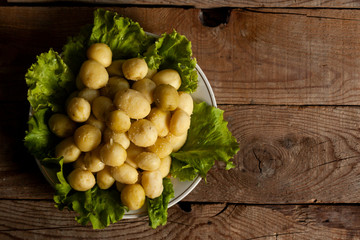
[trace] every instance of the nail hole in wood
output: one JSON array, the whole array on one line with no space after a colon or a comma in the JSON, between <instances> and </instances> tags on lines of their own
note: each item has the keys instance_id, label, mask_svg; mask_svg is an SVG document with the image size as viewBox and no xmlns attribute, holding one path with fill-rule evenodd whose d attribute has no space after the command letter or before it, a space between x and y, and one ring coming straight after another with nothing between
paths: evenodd
<instances>
[{"instance_id":1,"label":"nail hole in wood","mask_svg":"<svg viewBox=\"0 0 360 240\"><path fill-rule=\"evenodd\" d=\"M221 24L227 24L229 21L231 13L231 9L229 8L215 8L211 9L202 9L199 16L201 22L203 26L212 27L216 27L220 25Z\"/></svg>"}]
</instances>

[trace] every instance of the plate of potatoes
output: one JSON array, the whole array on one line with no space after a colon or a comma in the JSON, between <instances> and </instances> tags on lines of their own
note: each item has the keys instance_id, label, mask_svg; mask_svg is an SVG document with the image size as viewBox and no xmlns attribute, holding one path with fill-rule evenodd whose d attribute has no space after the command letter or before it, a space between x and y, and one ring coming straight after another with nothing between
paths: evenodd
<instances>
[{"instance_id":1,"label":"plate of potatoes","mask_svg":"<svg viewBox=\"0 0 360 240\"><path fill-rule=\"evenodd\" d=\"M129 211L125 213L124 218L136 218L147 214L145 201L145 197L154 198L160 196L163 190L162 181L163 177L170 177L173 184L175 195L170 201L168 208L180 201L192 191L202 179L198 176L194 181L182 182L170 176L171 159L170 154L179 150L185 144L193 107L193 102L204 102L216 107L216 101L210 84L200 67L196 64L196 69L198 76L198 87L196 92L189 94L178 90L181 85L181 79L179 73L174 69L150 70L143 58L136 58L112 60L112 52L106 44L96 43L90 46L87 51L87 60L84 61L76 78L76 90L70 94L65 103L66 113L54 113L49 119L48 125L50 130L61 139L55 149L55 157L63 157L65 165L73 167L66 180L75 191L86 191L97 185L100 189L116 188L121 196L122 203L128 207ZM53 186L58 182L56 172L42 165L37 158L37 163L49 183Z\"/></svg>"}]
</instances>

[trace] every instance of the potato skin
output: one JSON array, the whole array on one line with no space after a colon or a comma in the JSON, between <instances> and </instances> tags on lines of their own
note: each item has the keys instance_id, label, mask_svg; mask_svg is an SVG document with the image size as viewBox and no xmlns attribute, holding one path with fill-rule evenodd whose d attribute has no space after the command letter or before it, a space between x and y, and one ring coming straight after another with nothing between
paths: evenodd
<instances>
[{"instance_id":1,"label":"potato skin","mask_svg":"<svg viewBox=\"0 0 360 240\"><path fill-rule=\"evenodd\" d=\"M132 85L132 89L133 89L143 94L143 96L147 99L150 104L153 103L154 100L153 93L156 87L156 85L151 79L147 78L143 78L143 79L137 81Z\"/></svg>"},{"instance_id":2,"label":"potato skin","mask_svg":"<svg viewBox=\"0 0 360 240\"><path fill-rule=\"evenodd\" d=\"M187 139L187 132L182 135L178 136L177 136L170 133L166 136L166 138L172 146L173 148L173 152L176 152L181 149L181 148L185 143Z\"/></svg>"},{"instance_id":3,"label":"potato skin","mask_svg":"<svg viewBox=\"0 0 360 240\"><path fill-rule=\"evenodd\" d=\"M115 142L121 145L124 149L128 149L130 144L130 139L128 138L127 133L118 133L111 130L110 128L106 128L103 135L103 141L104 143L108 143L111 141Z\"/></svg>"},{"instance_id":4,"label":"potato skin","mask_svg":"<svg viewBox=\"0 0 360 240\"><path fill-rule=\"evenodd\" d=\"M49 119L48 124L50 129L53 133L59 137L63 138L71 136L74 132L76 128L76 124L66 115L64 114L54 113Z\"/></svg>"},{"instance_id":5,"label":"potato skin","mask_svg":"<svg viewBox=\"0 0 360 240\"><path fill-rule=\"evenodd\" d=\"M86 124L76 129L76 130L74 134L74 141L77 147L83 152L88 152L98 147L101 141L101 132L98 128L88 124Z\"/></svg>"},{"instance_id":6,"label":"potato skin","mask_svg":"<svg viewBox=\"0 0 360 240\"><path fill-rule=\"evenodd\" d=\"M137 210L139 209L144 205L145 201L145 192L143 188L140 184L132 184L124 187L121 192L121 202L131 210Z\"/></svg>"},{"instance_id":7,"label":"potato skin","mask_svg":"<svg viewBox=\"0 0 360 240\"><path fill-rule=\"evenodd\" d=\"M96 97L100 96L100 94L99 90L92 89L88 88L85 88L78 92L78 97L85 98L83 99L87 100L91 105L93 101Z\"/></svg>"},{"instance_id":8,"label":"potato skin","mask_svg":"<svg viewBox=\"0 0 360 240\"><path fill-rule=\"evenodd\" d=\"M149 152L142 152L136 157L135 161L137 164L142 170L153 171L157 170L160 166L161 162L160 158L155 153Z\"/></svg>"},{"instance_id":9,"label":"potato skin","mask_svg":"<svg viewBox=\"0 0 360 240\"><path fill-rule=\"evenodd\" d=\"M169 141L165 138L161 138L159 137L154 144L154 145L148 147L147 150L156 154L159 158L163 158L169 155L170 155L173 150L173 148Z\"/></svg>"},{"instance_id":10,"label":"potato skin","mask_svg":"<svg viewBox=\"0 0 360 240\"><path fill-rule=\"evenodd\" d=\"M157 85L164 84L168 84L172 86L177 90L180 88L181 84L181 78L179 74L176 70L172 69L164 69L155 74L152 78L152 79L156 84Z\"/></svg>"},{"instance_id":11,"label":"potato skin","mask_svg":"<svg viewBox=\"0 0 360 240\"><path fill-rule=\"evenodd\" d=\"M86 152L84 155L83 161L86 168L88 170L94 173L102 170L105 168L105 164L101 161L99 151L100 153L100 146L95 149L89 152Z\"/></svg>"},{"instance_id":12,"label":"potato skin","mask_svg":"<svg viewBox=\"0 0 360 240\"><path fill-rule=\"evenodd\" d=\"M130 128L131 124L130 118L129 117L124 111L120 110L116 110L109 113L107 118L106 125L112 130L119 133L124 133Z\"/></svg>"},{"instance_id":13,"label":"potato skin","mask_svg":"<svg viewBox=\"0 0 360 240\"><path fill-rule=\"evenodd\" d=\"M139 121L133 122L128 132L129 139L136 145L140 147L147 147L153 145L156 141L158 136L156 128L154 124L150 121L146 119L140 119Z\"/></svg>"},{"instance_id":14,"label":"potato skin","mask_svg":"<svg viewBox=\"0 0 360 240\"><path fill-rule=\"evenodd\" d=\"M106 86L107 82L108 82L109 76L104 66L97 62L97 61L93 60L89 60L85 61L82 65L79 72L79 77L83 84L87 87L93 89L99 89L105 86Z\"/></svg>"},{"instance_id":15,"label":"potato skin","mask_svg":"<svg viewBox=\"0 0 360 240\"><path fill-rule=\"evenodd\" d=\"M171 161L172 161L170 156L165 156L167 157L161 158L161 161L159 169L158 169L161 173L162 178L163 178L167 177L170 171L171 165Z\"/></svg>"},{"instance_id":16,"label":"potato skin","mask_svg":"<svg viewBox=\"0 0 360 240\"><path fill-rule=\"evenodd\" d=\"M102 96L105 96L111 99L113 99L118 91L128 89L130 88L129 82L124 78L116 76L112 76L114 77L110 77L108 82L106 86L100 89L100 92Z\"/></svg>"},{"instance_id":17,"label":"potato skin","mask_svg":"<svg viewBox=\"0 0 360 240\"><path fill-rule=\"evenodd\" d=\"M100 189L107 189L111 187L115 182L115 179L112 177L111 172L111 168L108 166L106 166L103 170L99 171L96 175L97 185L98 185Z\"/></svg>"},{"instance_id":18,"label":"potato skin","mask_svg":"<svg viewBox=\"0 0 360 240\"><path fill-rule=\"evenodd\" d=\"M171 111L175 110L178 106L179 102L179 96L177 91L175 88L168 84L161 84L156 87L154 91L154 101L157 107L162 110L165 111Z\"/></svg>"},{"instance_id":19,"label":"potato skin","mask_svg":"<svg viewBox=\"0 0 360 240\"><path fill-rule=\"evenodd\" d=\"M111 65L112 61L112 52L109 46L103 43L93 43L87 50L87 55L88 59L91 59L96 61L102 65L102 66L107 67Z\"/></svg>"},{"instance_id":20,"label":"potato skin","mask_svg":"<svg viewBox=\"0 0 360 240\"><path fill-rule=\"evenodd\" d=\"M103 96L99 96L93 100L92 107L92 112L95 117L99 120L105 122L107 119L109 113L114 110L114 107L111 99L107 97Z\"/></svg>"},{"instance_id":21,"label":"potato skin","mask_svg":"<svg viewBox=\"0 0 360 240\"><path fill-rule=\"evenodd\" d=\"M69 174L67 178L69 183L72 188L78 191L86 191L90 189L95 185L96 181L94 175L88 170L83 170L80 168L76 168Z\"/></svg>"},{"instance_id":22,"label":"potato skin","mask_svg":"<svg viewBox=\"0 0 360 240\"><path fill-rule=\"evenodd\" d=\"M111 170L111 174L114 178L117 181L124 184L135 184L138 180L138 171L134 168L126 163L116 167L112 167Z\"/></svg>"},{"instance_id":23,"label":"potato skin","mask_svg":"<svg viewBox=\"0 0 360 240\"><path fill-rule=\"evenodd\" d=\"M103 145L100 150L100 157L103 163L107 164L106 165L115 167L124 164L125 161L127 156L126 150L119 144L115 142L110 141L110 142Z\"/></svg>"},{"instance_id":24,"label":"potato skin","mask_svg":"<svg viewBox=\"0 0 360 240\"><path fill-rule=\"evenodd\" d=\"M191 95L185 92L178 92L179 96L179 100L178 109L185 111L190 117L193 111L193 107L194 105L193 100Z\"/></svg>"},{"instance_id":25,"label":"potato skin","mask_svg":"<svg viewBox=\"0 0 360 240\"><path fill-rule=\"evenodd\" d=\"M83 98L75 97L73 97L69 102L67 108L67 113L69 117L69 118L75 122L85 122L89 118L91 111L91 107L89 102Z\"/></svg>"},{"instance_id":26,"label":"potato skin","mask_svg":"<svg viewBox=\"0 0 360 240\"><path fill-rule=\"evenodd\" d=\"M185 134L190 127L190 116L184 111L180 109L177 109L173 114L170 121L170 132L175 135L178 136Z\"/></svg>"},{"instance_id":27,"label":"potato skin","mask_svg":"<svg viewBox=\"0 0 360 240\"><path fill-rule=\"evenodd\" d=\"M149 120L154 124L157 130L159 138L160 137L164 137L168 135L169 131L171 115L172 114L168 111L164 111L158 108L154 107L155 108L152 108L147 118Z\"/></svg>"},{"instance_id":28,"label":"potato skin","mask_svg":"<svg viewBox=\"0 0 360 240\"><path fill-rule=\"evenodd\" d=\"M114 98L114 104L116 108L122 110L132 119L141 119L145 117L150 113L151 109L150 103L149 103L143 95L139 92L135 90L131 89L127 89L125 90L121 90L117 92Z\"/></svg>"},{"instance_id":29,"label":"potato skin","mask_svg":"<svg viewBox=\"0 0 360 240\"><path fill-rule=\"evenodd\" d=\"M75 144L73 137L72 136L67 138L66 138L59 143L55 148L55 155L57 158L63 156L64 160L63 159L64 163L67 163L76 161L79 157L81 153L81 151Z\"/></svg>"},{"instance_id":30,"label":"potato skin","mask_svg":"<svg viewBox=\"0 0 360 240\"><path fill-rule=\"evenodd\" d=\"M138 58L130 58L132 59L127 59L122 65L122 71L124 75L127 79L136 81L142 79L146 76L148 72L148 68L147 64L144 59Z\"/></svg>"},{"instance_id":31,"label":"potato skin","mask_svg":"<svg viewBox=\"0 0 360 240\"><path fill-rule=\"evenodd\" d=\"M162 173L158 170L154 171L144 171L142 174L142 178L141 182L144 189L145 193L146 196L153 199L160 196L163 190L162 178L161 174Z\"/></svg>"}]
</instances>

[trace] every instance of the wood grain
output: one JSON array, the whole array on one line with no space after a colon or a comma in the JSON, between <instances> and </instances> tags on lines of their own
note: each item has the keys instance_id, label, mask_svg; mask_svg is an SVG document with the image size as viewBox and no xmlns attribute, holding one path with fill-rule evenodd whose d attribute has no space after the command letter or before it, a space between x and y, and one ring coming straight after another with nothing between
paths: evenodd
<instances>
[{"instance_id":1,"label":"wood grain","mask_svg":"<svg viewBox=\"0 0 360 240\"><path fill-rule=\"evenodd\" d=\"M110 4L114 5L119 4L129 4L157 6L184 6L200 8L210 8L231 7L235 8L254 7L283 7L289 8L294 7L317 8L356 8L360 7L360 3L355 0L286 0L261 0L263 1L255 0L209 0L207 1L195 0L137 0L133 1L127 0L77 0L77 2L85 3L98 4ZM71 2L71 0L33 0L29 1L21 0L9 0L6 2L13 3L48 3Z\"/></svg>"},{"instance_id":2,"label":"wood grain","mask_svg":"<svg viewBox=\"0 0 360 240\"><path fill-rule=\"evenodd\" d=\"M169 209L168 224L153 230L148 226L147 217L130 220L123 220L101 231L92 230L90 226L84 227L75 222L73 213L55 210L52 204L46 201L12 201L0 200L0 239L108 239L120 238L125 239L137 239L141 238L158 239L258 239L266 240L285 239L309 239L313 240L320 239L355 239L360 233L359 220L360 206L306 206L302 205L286 206L269 205L259 206L251 206L227 204L190 204L191 211L184 211L177 205Z\"/></svg>"},{"instance_id":3,"label":"wood grain","mask_svg":"<svg viewBox=\"0 0 360 240\"><path fill-rule=\"evenodd\" d=\"M200 9L154 8L109 8L140 22L146 31L155 33L170 32L174 29L188 36L192 43L194 55L210 81L219 104L256 104L279 105L360 105L360 83L359 79L360 59L360 12L356 10L292 9L280 9L232 10L228 24L212 28L203 26L199 19ZM53 8L43 7L1 7L0 12L0 35L5 36L0 39L1 54L0 61L0 88L3 92L0 96L8 101L20 98L24 99L24 95L16 94L18 84L22 93L26 91L23 79L24 72L35 60L35 56L51 48L60 51L68 36L75 35L84 24L92 22L93 7L70 8L66 7Z\"/></svg>"}]
</instances>

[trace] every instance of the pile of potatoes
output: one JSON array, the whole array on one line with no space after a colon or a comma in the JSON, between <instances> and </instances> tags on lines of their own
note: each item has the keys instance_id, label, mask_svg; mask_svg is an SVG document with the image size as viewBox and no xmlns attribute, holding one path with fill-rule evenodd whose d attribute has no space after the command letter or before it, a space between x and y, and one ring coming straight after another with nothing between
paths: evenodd
<instances>
[{"instance_id":1,"label":"pile of potatoes","mask_svg":"<svg viewBox=\"0 0 360 240\"><path fill-rule=\"evenodd\" d=\"M138 58L112 61L112 51L106 44L96 43L87 48L87 59L82 65L76 80L77 91L73 92L66 101L66 114L55 113L49 118L49 127L52 132L63 139L55 148L56 157L64 156L64 163L73 163L74 169L68 176L68 181L72 188L78 191L87 191L97 184L100 189L109 189L114 183L121 194L122 203L132 210L140 209L145 201L145 197L154 198L160 196L163 190L162 179L169 174L171 162L170 154L177 151L184 145L190 125L190 116L193 110L193 98L187 93L178 91L181 84L181 78L177 71L170 69L160 71L149 69L144 59Z\"/></svg>"}]
</instances>

